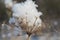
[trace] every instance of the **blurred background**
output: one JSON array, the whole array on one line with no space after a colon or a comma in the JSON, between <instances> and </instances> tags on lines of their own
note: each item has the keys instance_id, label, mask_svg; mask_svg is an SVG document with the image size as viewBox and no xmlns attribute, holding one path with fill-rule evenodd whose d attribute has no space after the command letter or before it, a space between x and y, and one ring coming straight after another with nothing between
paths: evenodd
<instances>
[{"instance_id":1,"label":"blurred background","mask_svg":"<svg viewBox=\"0 0 60 40\"><path fill-rule=\"evenodd\" d=\"M41 17L43 24L44 22L45 28L42 28L41 32L42 30L42 34L38 35L33 35L31 38L31 40L60 40L60 0L32 0L35 1L36 4L38 5L37 10L42 12L43 14ZM2 38L2 33L3 33L1 29L2 29L2 26L1 26L3 22L6 22L8 25L8 21L11 16L12 18L12 14L11 10L6 8L4 2L3 1L5 0L0 0L0 40L9 40L9 39L14 40L25 40L26 39L25 35L26 37L26 33L23 32L22 36L14 37L16 38L12 37L12 39L11 38L5 39ZM26 0L12 0L15 1L20 2L24 2ZM7 11L6 12L6 10L7 10ZM4 31L4 30L3 29L3 31Z\"/></svg>"}]
</instances>

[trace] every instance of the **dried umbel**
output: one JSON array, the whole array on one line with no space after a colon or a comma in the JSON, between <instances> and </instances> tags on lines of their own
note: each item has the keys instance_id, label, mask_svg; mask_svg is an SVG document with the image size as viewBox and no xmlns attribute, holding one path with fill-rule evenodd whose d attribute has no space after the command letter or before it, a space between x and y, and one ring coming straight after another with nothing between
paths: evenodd
<instances>
[{"instance_id":1,"label":"dried umbel","mask_svg":"<svg viewBox=\"0 0 60 40\"><path fill-rule=\"evenodd\" d=\"M34 34L37 30L40 26L41 28L42 20L41 21L40 17L42 14L42 12L38 12L37 8L35 8L39 6L35 4L36 3L31 0L26 0L26 1L21 3L17 3L12 7L13 15L14 17L18 17L18 23L22 29L22 30L26 32L29 37L30 37L30 35Z\"/></svg>"},{"instance_id":2,"label":"dried umbel","mask_svg":"<svg viewBox=\"0 0 60 40\"><path fill-rule=\"evenodd\" d=\"M8 13L12 11L13 12L13 17L18 17L18 23L22 29L22 30L26 32L28 36L28 39L27 40L29 39L30 35L31 35L37 32L38 28L41 27L42 19L41 21L40 17L42 14L42 12L38 12L37 8L35 8L39 6L35 4L36 3L31 0L26 0L26 1L21 3L17 3L13 5L13 4L12 0L9 1L11 2L6 2L5 5L7 9L9 9L11 10L7 10L8 12ZM9 0L7 0L7 1L8 1ZM11 9L12 8L12 10Z\"/></svg>"}]
</instances>

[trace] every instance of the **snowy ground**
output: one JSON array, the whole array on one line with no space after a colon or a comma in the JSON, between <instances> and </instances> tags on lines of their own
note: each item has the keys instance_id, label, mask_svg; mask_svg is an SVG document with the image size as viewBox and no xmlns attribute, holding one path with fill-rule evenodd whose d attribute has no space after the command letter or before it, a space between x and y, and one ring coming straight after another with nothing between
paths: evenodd
<instances>
[{"instance_id":1,"label":"snowy ground","mask_svg":"<svg viewBox=\"0 0 60 40\"><path fill-rule=\"evenodd\" d=\"M49 36L47 34L43 36L40 36L38 37L38 36L33 36L31 37L31 40L60 40L60 36L57 35ZM24 39L23 40L26 40L26 38ZM20 40L20 39L17 39ZM18 38L20 38L18 37ZM24 38L24 37L23 38ZM21 40L22 40L22 39Z\"/></svg>"},{"instance_id":2,"label":"snowy ground","mask_svg":"<svg viewBox=\"0 0 60 40\"><path fill-rule=\"evenodd\" d=\"M47 33L43 34L45 35L40 36L34 35L36 36L31 36L31 40L60 40L60 33L54 32L53 34ZM27 36L26 33L24 33L20 36L16 36L18 35L12 36L14 35L10 36L10 39L9 37L4 38L3 40L6 40L6 39L7 38L7 40L21 40L26 40ZM14 32L12 33L18 34L19 32L19 30L16 30L19 28L15 27L14 31L13 29ZM0 35L0 40L2 40L1 34ZM8 32L7 33L8 35ZM21 32L20 31L20 33L21 33Z\"/></svg>"},{"instance_id":3,"label":"snowy ground","mask_svg":"<svg viewBox=\"0 0 60 40\"><path fill-rule=\"evenodd\" d=\"M53 36L48 36L48 34L45 35L37 37L39 36L33 36L32 35L31 40L60 40L60 35L56 34L52 35ZM22 36L12 37L11 40L26 40L26 37L28 36L24 35ZM3 40L1 38L0 36L0 40Z\"/></svg>"}]
</instances>

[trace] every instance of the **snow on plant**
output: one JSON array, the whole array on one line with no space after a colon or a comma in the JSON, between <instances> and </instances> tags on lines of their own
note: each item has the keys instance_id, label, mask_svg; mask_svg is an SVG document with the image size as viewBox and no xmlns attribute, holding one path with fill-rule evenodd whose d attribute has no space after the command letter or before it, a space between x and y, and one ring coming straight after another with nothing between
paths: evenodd
<instances>
[{"instance_id":1,"label":"snow on plant","mask_svg":"<svg viewBox=\"0 0 60 40\"><path fill-rule=\"evenodd\" d=\"M37 27L41 27L42 21L40 18L40 17L42 14L42 12L38 12L37 8L35 8L39 6L36 4L34 4L36 3L31 0L27 0L24 2L14 4L13 8L12 6L13 15L14 17L18 17L19 19L18 20L20 24L20 25L25 32L27 32L28 35L30 35L37 29L39 28Z\"/></svg>"},{"instance_id":2,"label":"snow on plant","mask_svg":"<svg viewBox=\"0 0 60 40\"><path fill-rule=\"evenodd\" d=\"M38 12L37 8L38 6L39 5L35 4L35 2L31 0L27 0L24 2L19 3L15 3L13 6L12 5L12 1L10 0L11 3L8 2L4 3L7 4L9 3L9 7L10 6L12 6L13 18L14 17L18 17L19 18L18 21L20 22L18 22L22 28L24 31L25 29L25 33L26 31L29 36L35 31L37 31L35 30L39 28L37 27L41 27L42 21L40 18L40 17L42 14L42 12ZM7 5L7 6L8 6L8 5Z\"/></svg>"},{"instance_id":3,"label":"snow on plant","mask_svg":"<svg viewBox=\"0 0 60 40\"><path fill-rule=\"evenodd\" d=\"M31 0L27 0L23 3L24 2L20 3L16 3L13 7L12 9L13 13L13 16L19 17L20 21L22 17L23 20L25 24L27 21L29 26L33 26L35 19L36 21L35 25L37 25L37 23L41 24L41 19L38 17L42 15L42 12L37 12L39 11L35 8L39 6L35 4L36 3ZM37 17L37 21L36 19Z\"/></svg>"},{"instance_id":4,"label":"snow on plant","mask_svg":"<svg viewBox=\"0 0 60 40\"><path fill-rule=\"evenodd\" d=\"M13 1L11 0L4 0L4 1L6 8L12 7L13 5Z\"/></svg>"}]
</instances>

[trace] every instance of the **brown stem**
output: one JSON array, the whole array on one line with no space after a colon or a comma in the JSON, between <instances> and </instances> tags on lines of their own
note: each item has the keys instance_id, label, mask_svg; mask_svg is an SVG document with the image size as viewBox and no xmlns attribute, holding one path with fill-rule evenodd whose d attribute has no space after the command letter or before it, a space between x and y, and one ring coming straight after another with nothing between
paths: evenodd
<instances>
[{"instance_id":1,"label":"brown stem","mask_svg":"<svg viewBox=\"0 0 60 40\"><path fill-rule=\"evenodd\" d=\"M28 34L27 40L30 40L30 36Z\"/></svg>"}]
</instances>

